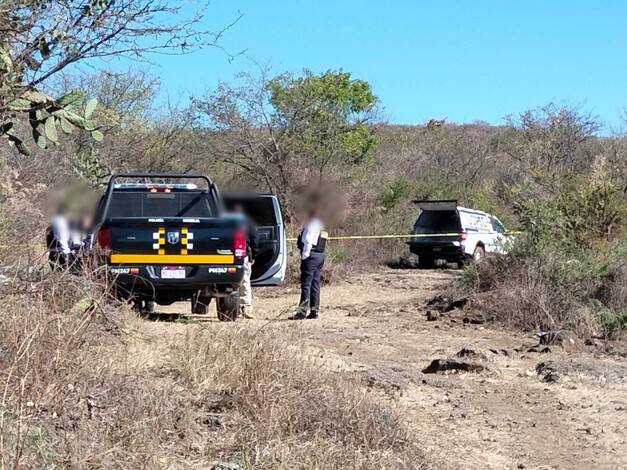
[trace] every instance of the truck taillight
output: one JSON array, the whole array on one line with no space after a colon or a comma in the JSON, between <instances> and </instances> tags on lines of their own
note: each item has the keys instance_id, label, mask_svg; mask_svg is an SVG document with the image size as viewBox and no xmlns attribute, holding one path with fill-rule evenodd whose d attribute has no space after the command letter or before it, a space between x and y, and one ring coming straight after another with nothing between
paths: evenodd
<instances>
[{"instance_id":1,"label":"truck taillight","mask_svg":"<svg viewBox=\"0 0 627 470\"><path fill-rule=\"evenodd\" d=\"M110 249L111 245L111 233L109 229L100 229L97 234L97 241L99 248L106 250Z\"/></svg>"},{"instance_id":2,"label":"truck taillight","mask_svg":"<svg viewBox=\"0 0 627 470\"><path fill-rule=\"evenodd\" d=\"M465 241L467 238L467 232L463 231L462 230L460 240L463 241Z\"/></svg>"},{"instance_id":3,"label":"truck taillight","mask_svg":"<svg viewBox=\"0 0 627 470\"><path fill-rule=\"evenodd\" d=\"M246 238L242 230L236 230L234 237L234 254L236 258L245 258L247 255L246 242Z\"/></svg>"}]
</instances>

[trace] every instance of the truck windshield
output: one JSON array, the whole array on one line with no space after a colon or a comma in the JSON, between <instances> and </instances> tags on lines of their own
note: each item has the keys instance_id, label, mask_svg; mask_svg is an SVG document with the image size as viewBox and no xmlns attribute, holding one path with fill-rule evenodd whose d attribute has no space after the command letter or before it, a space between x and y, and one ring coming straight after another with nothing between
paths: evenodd
<instances>
[{"instance_id":1,"label":"truck windshield","mask_svg":"<svg viewBox=\"0 0 627 470\"><path fill-rule=\"evenodd\" d=\"M419 216L414 227L413 234L432 234L455 233L460 232L461 228L459 217L457 211L425 211L423 210Z\"/></svg>"},{"instance_id":2,"label":"truck windshield","mask_svg":"<svg viewBox=\"0 0 627 470\"><path fill-rule=\"evenodd\" d=\"M107 213L107 218L117 218L150 217L159 218L194 217L203 218L212 217L216 211L210 196L207 192L195 191L173 192L168 193L162 192L153 193L142 191L114 191L111 195L111 199Z\"/></svg>"}]
</instances>

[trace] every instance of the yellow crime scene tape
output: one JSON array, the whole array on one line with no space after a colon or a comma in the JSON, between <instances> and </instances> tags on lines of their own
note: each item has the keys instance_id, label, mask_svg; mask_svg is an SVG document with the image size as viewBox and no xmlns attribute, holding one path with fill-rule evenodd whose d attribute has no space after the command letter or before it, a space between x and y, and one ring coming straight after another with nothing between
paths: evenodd
<instances>
[{"instance_id":1,"label":"yellow crime scene tape","mask_svg":"<svg viewBox=\"0 0 627 470\"><path fill-rule=\"evenodd\" d=\"M347 240L370 239L382 239L405 238L437 237L448 236L461 236L461 233L439 233L435 234L394 234L372 235L361 235L339 236L333 236L327 237L327 240ZM520 234L523 232L513 231L503 232L503 235L513 235ZM297 238L289 237L286 241L297 241Z\"/></svg>"},{"instance_id":2,"label":"yellow crime scene tape","mask_svg":"<svg viewBox=\"0 0 627 470\"><path fill-rule=\"evenodd\" d=\"M383 239L406 238L438 237L447 236L461 236L461 233L439 233L437 234L393 234L371 235L360 235L334 236L328 237L327 240L350 240L373 239ZM0 245L0 249L14 248L27 246L34 247L44 247L44 244L17 244L13 245ZM523 233L519 231L511 231L507 232L504 232L503 235L517 235ZM298 239L294 237L289 237L285 240L292 242Z\"/></svg>"},{"instance_id":3,"label":"yellow crime scene tape","mask_svg":"<svg viewBox=\"0 0 627 470\"><path fill-rule=\"evenodd\" d=\"M327 237L327 240L347 240L370 239L381 239L404 238L431 237L442 236L460 236L460 233L444 233L440 234L406 234L402 235L394 234L372 235L360 235L338 236L333 236ZM297 241L297 238L289 237L286 241Z\"/></svg>"},{"instance_id":4,"label":"yellow crime scene tape","mask_svg":"<svg viewBox=\"0 0 627 470\"><path fill-rule=\"evenodd\" d=\"M385 234L387 235L362 235L340 236L328 237L327 240L345 240L368 239L405 238L418 237L425 236L423 237L444 236L459 236L459 233L448 233L444 234L437 234L405 235ZM39 247L43 248L44 244L15 244L13 245L0 245L0 249L23 247ZM297 237L289 237L285 240L292 242L297 241Z\"/></svg>"}]
</instances>

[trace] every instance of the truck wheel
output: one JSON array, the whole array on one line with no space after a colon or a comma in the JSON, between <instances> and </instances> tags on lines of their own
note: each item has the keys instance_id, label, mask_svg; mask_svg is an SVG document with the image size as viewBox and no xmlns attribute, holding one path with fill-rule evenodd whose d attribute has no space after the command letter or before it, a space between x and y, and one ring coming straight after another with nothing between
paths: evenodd
<instances>
[{"instance_id":1,"label":"truck wheel","mask_svg":"<svg viewBox=\"0 0 627 470\"><path fill-rule=\"evenodd\" d=\"M194 294L191 300L191 309L193 314L208 314L210 302L211 302L211 296L205 296Z\"/></svg>"},{"instance_id":2,"label":"truck wheel","mask_svg":"<svg viewBox=\"0 0 627 470\"><path fill-rule=\"evenodd\" d=\"M485 256L485 251L483 247L479 246L477 246L474 251L472 257L473 262L476 264L482 261L484 256Z\"/></svg>"},{"instance_id":3,"label":"truck wheel","mask_svg":"<svg viewBox=\"0 0 627 470\"><path fill-rule=\"evenodd\" d=\"M220 297L216 299L216 307L219 321L234 321L238 318L239 310L240 298L239 293L237 293L228 297Z\"/></svg>"},{"instance_id":4,"label":"truck wheel","mask_svg":"<svg viewBox=\"0 0 627 470\"><path fill-rule=\"evenodd\" d=\"M432 257L427 256L423 255L420 255L418 261L418 267L421 269L431 269L434 267L435 263L435 259Z\"/></svg>"}]
</instances>

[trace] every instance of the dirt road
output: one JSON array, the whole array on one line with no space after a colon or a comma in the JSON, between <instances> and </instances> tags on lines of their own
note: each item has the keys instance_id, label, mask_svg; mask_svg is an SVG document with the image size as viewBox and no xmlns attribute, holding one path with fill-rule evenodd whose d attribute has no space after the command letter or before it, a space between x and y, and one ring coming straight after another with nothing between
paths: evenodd
<instances>
[{"instance_id":1,"label":"dirt road","mask_svg":"<svg viewBox=\"0 0 627 470\"><path fill-rule=\"evenodd\" d=\"M298 335L306 345L311 360L335 372L363 375L380 393L382 400L389 400L402 411L409 426L433 460L444 468L484 469L527 468L589 469L594 468L627 468L627 360L595 352L594 347L551 347L549 353L527 352L528 347L538 342L534 336L501 331L484 325L464 324L460 315L446 314L434 321L426 321L425 301L443 290L455 275L455 271L429 271L384 269L323 288L324 311L319 321L283 322L299 298L296 289L277 288L258 291L256 299L258 319L246 322L252 328L272 328ZM486 356L480 359L491 366L489 372L469 373L425 374L421 372L432 360L452 356L464 347ZM552 374L546 379L536 372L536 365L552 360ZM179 329L186 325L155 322L155 329ZM169 307L166 312L187 311L187 304ZM203 324L210 328L219 326L213 317Z\"/></svg>"}]
</instances>

